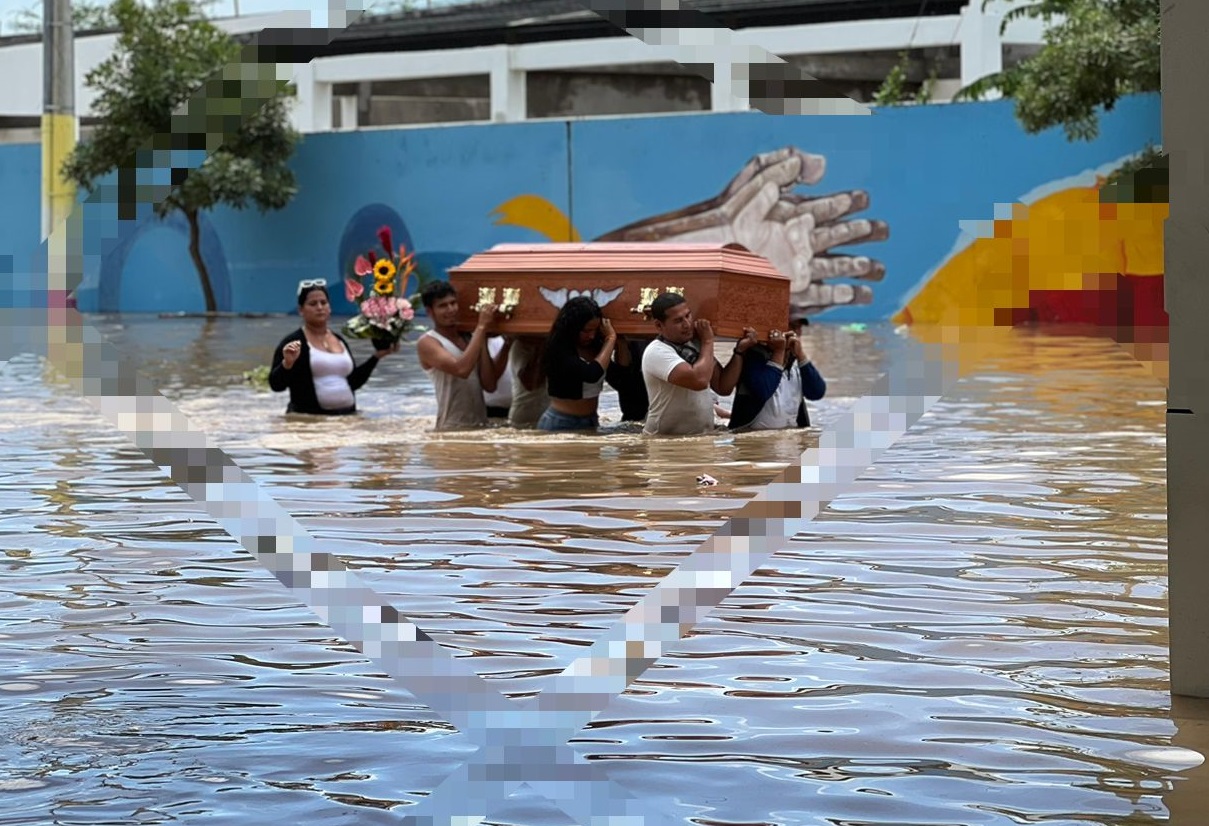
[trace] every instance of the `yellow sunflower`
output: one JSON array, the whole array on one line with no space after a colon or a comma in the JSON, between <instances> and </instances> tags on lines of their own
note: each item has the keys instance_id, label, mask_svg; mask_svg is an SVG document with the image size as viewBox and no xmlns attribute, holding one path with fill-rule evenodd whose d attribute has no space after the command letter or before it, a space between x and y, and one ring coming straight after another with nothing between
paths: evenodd
<instances>
[{"instance_id":1,"label":"yellow sunflower","mask_svg":"<svg viewBox=\"0 0 1209 826\"><path fill-rule=\"evenodd\" d=\"M375 262L374 271L375 278L381 281L388 279L392 279L396 273L396 267L392 260L386 259L382 259Z\"/></svg>"},{"instance_id":2,"label":"yellow sunflower","mask_svg":"<svg viewBox=\"0 0 1209 826\"><path fill-rule=\"evenodd\" d=\"M375 284L373 289L376 294L384 296L388 296L394 294L395 286L393 278L391 279L378 279Z\"/></svg>"}]
</instances>

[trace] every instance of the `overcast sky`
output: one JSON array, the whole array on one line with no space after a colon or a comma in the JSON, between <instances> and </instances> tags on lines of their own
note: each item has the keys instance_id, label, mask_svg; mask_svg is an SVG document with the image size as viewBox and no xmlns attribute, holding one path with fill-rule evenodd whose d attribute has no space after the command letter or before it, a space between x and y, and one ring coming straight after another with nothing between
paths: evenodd
<instances>
[{"instance_id":1,"label":"overcast sky","mask_svg":"<svg viewBox=\"0 0 1209 826\"><path fill-rule=\"evenodd\" d=\"M312 25L322 25L326 18L328 0L217 0L209 8L209 13L215 17L227 17L234 16L237 3L240 16L304 9L312 12ZM7 35L16 33L11 28L14 13L24 9L37 9L39 13L41 8L39 0L0 0L0 33ZM457 0L431 0L431 6L449 5ZM374 2L373 0L359 0L361 9ZM422 6L429 0L419 0L418 5Z\"/></svg>"}]
</instances>

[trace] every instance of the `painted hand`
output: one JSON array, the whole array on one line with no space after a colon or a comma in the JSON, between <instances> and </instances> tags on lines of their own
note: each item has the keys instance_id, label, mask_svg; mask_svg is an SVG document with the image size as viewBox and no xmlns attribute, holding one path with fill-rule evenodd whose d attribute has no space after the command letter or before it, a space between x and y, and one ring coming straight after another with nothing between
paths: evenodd
<instances>
[{"instance_id":1,"label":"painted hand","mask_svg":"<svg viewBox=\"0 0 1209 826\"><path fill-rule=\"evenodd\" d=\"M702 203L626 226L598 239L602 241L656 241L738 243L765 257L791 279L791 312L796 316L809 315L837 305L871 303L872 287L831 282L838 279L881 280L886 272L883 264L868 257L831 253L837 247L889 238L885 222L848 217L870 205L867 193L855 190L808 198L793 191L799 185L816 185L825 173L825 158L788 147L753 157L718 196Z\"/></svg>"}]
</instances>

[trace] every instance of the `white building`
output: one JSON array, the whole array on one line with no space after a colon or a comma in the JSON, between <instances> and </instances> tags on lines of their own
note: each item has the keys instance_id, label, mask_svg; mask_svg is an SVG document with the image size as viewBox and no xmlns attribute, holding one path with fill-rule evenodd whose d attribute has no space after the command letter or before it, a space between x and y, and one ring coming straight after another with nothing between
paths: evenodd
<instances>
[{"instance_id":1,"label":"white building","mask_svg":"<svg viewBox=\"0 0 1209 826\"><path fill-rule=\"evenodd\" d=\"M302 132L408 125L733 110L750 108L726 83L710 83L708 59L715 77L731 77L727 50L707 45L651 45L621 31L576 0L505 0L452 6L362 20L323 44L304 45L320 32L293 38L292 64L299 93L295 119ZM905 52L909 59L908 84L914 88L933 75L932 100L942 103L964 86L1034 53L1042 43L1043 23L1029 19L1015 20L1001 33L1003 14L1021 0L952 0L698 0L691 5L734 33L727 35L734 46L760 46L857 101L868 101ZM39 35L0 38L0 76L22 79L0 87L0 141L37 141L42 101L42 59ZM76 42L76 108L87 132L93 97L82 78L112 51L114 34L78 34ZM310 15L301 12L215 20L232 33L247 34L266 28L308 30ZM289 34L273 40L291 42Z\"/></svg>"}]
</instances>

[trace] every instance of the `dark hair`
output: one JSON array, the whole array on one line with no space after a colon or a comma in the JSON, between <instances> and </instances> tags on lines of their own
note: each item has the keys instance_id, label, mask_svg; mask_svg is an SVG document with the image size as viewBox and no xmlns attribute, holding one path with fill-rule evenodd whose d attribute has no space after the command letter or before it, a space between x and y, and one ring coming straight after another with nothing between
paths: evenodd
<instances>
[{"instance_id":1,"label":"dark hair","mask_svg":"<svg viewBox=\"0 0 1209 826\"><path fill-rule=\"evenodd\" d=\"M421 292L421 302L426 309L431 309L436 302L450 295L457 295L457 291L450 282L441 280L430 283L423 288Z\"/></svg>"},{"instance_id":2,"label":"dark hair","mask_svg":"<svg viewBox=\"0 0 1209 826\"><path fill-rule=\"evenodd\" d=\"M330 303L330 295L325 286L319 285L313 285L302 288L299 292L298 297L298 305L301 309L305 304L309 293L316 290L322 291L323 293Z\"/></svg>"},{"instance_id":3,"label":"dark hair","mask_svg":"<svg viewBox=\"0 0 1209 826\"><path fill-rule=\"evenodd\" d=\"M684 296L676 293L661 293L652 303L650 309L651 314L654 319L661 322L666 320L667 314L669 310L685 302Z\"/></svg>"},{"instance_id":4,"label":"dark hair","mask_svg":"<svg viewBox=\"0 0 1209 826\"><path fill-rule=\"evenodd\" d=\"M594 319L602 319L603 315L599 305L589 296L577 296L568 300L562 307L552 325L543 356L543 363L547 373L552 373L558 357L569 352L575 354L578 350L578 336L587 324ZM603 342L603 333L598 331L595 343L598 345Z\"/></svg>"}]
</instances>

